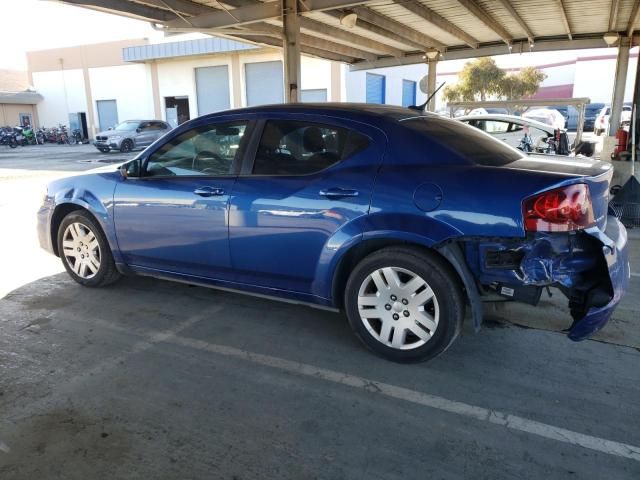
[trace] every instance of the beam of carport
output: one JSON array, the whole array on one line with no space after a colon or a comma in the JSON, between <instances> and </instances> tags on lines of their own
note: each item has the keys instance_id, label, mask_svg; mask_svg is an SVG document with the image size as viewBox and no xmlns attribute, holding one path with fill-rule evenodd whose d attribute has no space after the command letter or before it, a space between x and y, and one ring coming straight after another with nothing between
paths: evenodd
<instances>
[{"instance_id":1,"label":"beam of carport","mask_svg":"<svg viewBox=\"0 0 640 480\"><path fill-rule=\"evenodd\" d=\"M413 41L399 34L381 27L374 23L370 23L360 18L358 18L356 26L358 28L401 44L406 46L411 49L423 51L430 46L428 45ZM325 11L322 15L327 15L339 20L343 13L339 11Z\"/></svg>"},{"instance_id":2,"label":"beam of carport","mask_svg":"<svg viewBox=\"0 0 640 480\"><path fill-rule=\"evenodd\" d=\"M561 15L569 40L573 40L572 31L569 22L565 7L563 1L564 0L556 0L557 3L559 7Z\"/></svg>"},{"instance_id":3,"label":"beam of carport","mask_svg":"<svg viewBox=\"0 0 640 480\"><path fill-rule=\"evenodd\" d=\"M533 44L534 40L534 35L530 28L524 20L515 9L510 0L498 0L525 32L528 38L529 43Z\"/></svg>"},{"instance_id":4,"label":"beam of carport","mask_svg":"<svg viewBox=\"0 0 640 480\"><path fill-rule=\"evenodd\" d=\"M231 10L221 10L186 18L182 17L166 22L166 27L220 28L218 27L225 27L238 26L267 20L280 18L281 14L281 1L261 2L247 5ZM349 7L365 3L371 0L306 0L304 3L304 12L308 12L328 10L344 7Z\"/></svg>"},{"instance_id":5,"label":"beam of carport","mask_svg":"<svg viewBox=\"0 0 640 480\"><path fill-rule=\"evenodd\" d=\"M376 12L366 7L359 6L351 9L358 15L358 21L363 20L369 24L377 26L384 30L390 32L407 41L416 48L423 49L431 47L442 49L446 48L444 44L420 32Z\"/></svg>"},{"instance_id":6,"label":"beam of carport","mask_svg":"<svg viewBox=\"0 0 640 480\"><path fill-rule=\"evenodd\" d=\"M128 17L137 18L151 19L164 22L174 20L176 15L169 10L157 8L143 4L130 2L126 0L60 0L64 3L81 6L95 7L100 10L104 11L115 10Z\"/></svg>"},{"instance_id":7,"label":"beam of carport","mask_svg":"<svg viewBox=\"0 0 640 480\"><path fill-rule=\"evenodd\" d=\"M627 30L627 37L632 37L638 17L638 13L640 12L640 0L636 0L632 8L632 11L630 16L628 25Z\"/></svg>"},{"instance_id":8,"label":"beam of carport","mask_svg":"<svg viewBox=\"0 0 640 480\"><path fill-rule=\"evenodd\" d=\"M376 60L377 55L368 51L346 45L322 38L302 33L300 35L300 44L308 46L320 50L331 52L341 55L346 58L359 59L370 61ZM265 22L260 24L260 30L267 32L270 36L274 35L284 39L284 30L280 26ZM256 36L254 32L248 30L247 35ZM300 26L304 18L299 16ZM238 34L242 35L242 31L238 31ZM266 42L257 42L261 44Z\"/></svg>"},{"instance_id":9,"label":"beam of carport","mask_svg":"<svg viewBox=\"0 0 640 480\"><path fill-rule=\"evenodd\" d=\"M409 11L442 30L463 41L472 48L477 48L479 42L470 35L432 10L416 0L407 0L399 4L405 9Z\"/></svg>"},{"instance_id":10,"label":"beam of carport","mask_svg":"<svg viewBox=\"0 0 640 480\"><path fill-rule=\"evenodd\" d=\"M313 34L317 34L328 37L337 41L342 41L347 42L356 47L398 57L402 56L405 53L401 50L380 42L351 33L339 28L328 25L306 17L300 17L300 25L303 30L311 32Z\"/></svg>"},{"instance_id":11,"label":"beam of carport","mask_svg":"<svg viewBox=\"0 0 640 480\"><path fill-rule=\"evenodd\" d=\"M280 4L283 28L284 70L285 96L287 103L295 103L299 101L299 91L301 87L301 40L298 7L298 0L282 0L279 2L273 2Z\"/></svg>"},{"instance_id":12,"label":"beam of carport","mask_svg":"<svg viewBox=\"0 0 640 480\"><path fill-rule=\"evenodd\" d=\"M512 36L502 25L487 14L481 6L477 4L475 0L458 0L458 2L474 16L492 30L508 45L510 45L512 41Z\"/></svg>"},{"instance_id":13,"label":"beam of carport","mask_svg":"<svg viewBox=\"0 0 640 480\"><path fill-rule=\"evenodd\" d=\"M315 57L321 58L343 63L352 64L356 60L356 58L343 55L330 51L323 50L319 48L308 46L301 42L301 52ZM249 42L268 45L276 47L282 47L282 40L271 37L267 37L260 35L255 35L250 33L244 34L241 33L235 36L240 40L244 40Z\"/></svg>"}]
</instances>

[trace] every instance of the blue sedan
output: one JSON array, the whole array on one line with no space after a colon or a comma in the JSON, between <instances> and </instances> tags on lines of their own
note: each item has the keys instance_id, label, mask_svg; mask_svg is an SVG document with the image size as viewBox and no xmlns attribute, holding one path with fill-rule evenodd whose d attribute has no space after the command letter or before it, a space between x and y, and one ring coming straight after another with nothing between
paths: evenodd
<instances>
[{"instance_id":1,"label":"blue sedan","mask_svg":"<svg viewBox=\"0 0 640 480\"><path fill-rule=\"evenodd\" d=\"M604 326L627 288L630 274L624 226L608 211L611 164L589 160L529 156L462 122L398 107L343 104L261 106L206 115L179 126L127 163L50 183L38 216L40 245L60 257L71 278L89 288L113 283L122 275L143 275L266 296L345 312L354 333L373 351L393 361L409 362L430 359L446 350L460 333L466 308L476 329L481 327L484 302L512 300L536 305L544 288L554 285L566 295L572 320L567 335L573 340L584 339Z\"/></svg>"}]
</instances>

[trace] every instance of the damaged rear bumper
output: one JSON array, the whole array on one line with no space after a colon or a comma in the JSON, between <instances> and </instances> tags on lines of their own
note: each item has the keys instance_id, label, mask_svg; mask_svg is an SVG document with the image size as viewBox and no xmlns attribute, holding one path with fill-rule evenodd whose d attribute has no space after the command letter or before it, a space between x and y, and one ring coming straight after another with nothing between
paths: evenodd
<instances>
[{"instance_id":1,"label":"damaged rear bumper","mask_svg":"<svg viewBox=\"0 0 640 480\"><path fill-rule=\"evenodd\" d=\"M532 233L525 239L465 239L464 250L467 264L480 287L479 292L486 302L497 295L503 299L520 301L536 305L544 287L558 287L569 300L569 307L573 322L567 330L569 338L575 341L583 340L598 331L605 325L628 288L630 274L626 230L616 217L610 214L604 231L596 227L568 233Z\"/></svg>"},{"instance_id":2,"label":"damaged rear bumper","mask_svg":"<svg viewBox=\"0 0 640 480\"><path fill-rule=\"evenodd\" d=\"M604 233L596 227L589 229L585 232L598 240L602 245L602 253L606 262L611 288L611 297L605 305L599 307L591 306L584 317L574 322L568 333L569 338L575 341L583 340L601 329L606 324L628 288L630 277L630 268L627 245L627 233L625 228L617 218L609 216Z\"/></svg>"}]
</instances>

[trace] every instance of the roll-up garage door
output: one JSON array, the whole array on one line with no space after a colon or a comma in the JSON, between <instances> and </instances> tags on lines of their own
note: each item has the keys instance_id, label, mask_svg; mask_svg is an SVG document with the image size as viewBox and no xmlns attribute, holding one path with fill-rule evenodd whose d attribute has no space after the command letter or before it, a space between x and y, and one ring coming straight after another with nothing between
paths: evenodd
<instances>
[{"instance_id":1,"label":"roll-up garage door","mask_svg":"<svg viewBox=\"0 0 640 480\"><path fill-rule=\"evenodd\" d=\"M250 63L245 64L246 93L247 105L252 106L256 105L282 103L284 98L283 83L283 68L281 60L268 62Z\"/></svg>"},{"instance_id":2,"label":"roll-up garage door","mask_svg":"<svg viewBox=\"0 0 640 480\"><path fill-rule=\"evenodd\" d=\"M385 104L385 77L382 75L367 73L366 76L366 103Z\"/></svg>"},{"instance_id":3,"label":"roll-up garage door","mask_svg":"<svg viewBox=\"0 0 640 480\"><path fill-rule=\"evenodd\" d=\"M111 127L115 127L118 123L118 117L116 100L97 100L96 102L98 117L99 127L100 131L104 131Z\"/></svg>"},{"instance_id":4,"label":"roll-up garage door","mask_svg":"<svg viewBox=\"0 0 640 480\"><path fill-rule=\"evenodd\" d=\"M327 89L307 89L300 91L300 102L311 102L309 103L317 102L315 103L322 102L327 102Z\"/></svg>"},{"instance_id":5,"label":"roll-up garage door","mask_svg":"<svg viewBox=\"0 0 640 480\"><path fill-rule=\"evenodd\" d=\"M224 66L202 67L195 69L197 96L198 116L230 108L230 95L228 67Z\"/></svg>"}]
</instances>

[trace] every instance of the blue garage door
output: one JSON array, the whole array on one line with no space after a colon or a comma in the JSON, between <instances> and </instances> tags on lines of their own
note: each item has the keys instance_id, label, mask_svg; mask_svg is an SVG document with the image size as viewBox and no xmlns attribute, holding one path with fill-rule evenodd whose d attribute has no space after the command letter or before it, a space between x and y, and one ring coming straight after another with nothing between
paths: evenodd
<instances>
[{"instance_id":1,"label":"blue garage door","mask_svg":"<svg viewBox=\"0 0 640 480\"><path fill-rule=\"evenodd\" d=\"M282 103L284 98L283 79L283 67L281 61L273 61L269 62L249 63L245 65L246 90L247 106Z\"/></svg>"},{"instance_id":2,"label":"blue garage door","mask_svg":"<svg viewBox=\"0 0 640 480\"><path fill-rule=\"evenodd\" d=\"M402 106L405 107L416 105L416 81L404 80L402 82Z\"/></svg>"},{"instance_id":3,"label":"blue garage door","mask_svg":"<svg viewBox=\"0 0 640 480\"><path fill-rule=\"evenodd\" d=\"M385 76L371 73L366 73L366 103L385 104Z\"/></svg>"},{"instance_id":4,"label":"blue garage door","mask_svg":"<svg viewBox=\"0 0 640 480\"><path fill-rule=\"evenodd\" d=\"M115 127L118 123L118 117L116 100L97 100L96 103L98 116L99 128L100 131L104 131L111 127Z\"/></svg>"},{"instance_id":5,"label":"blue garage door","mask_svg":"<svg viewBox=\"0 0 640 480\"><path fill-rule=\"evenodd\" d=\"M230 108L230 97L228 67L225 65L221 66L195 68L197 95L198 115L202 115L228 109Z\"/></svg>"}]
</instances>

